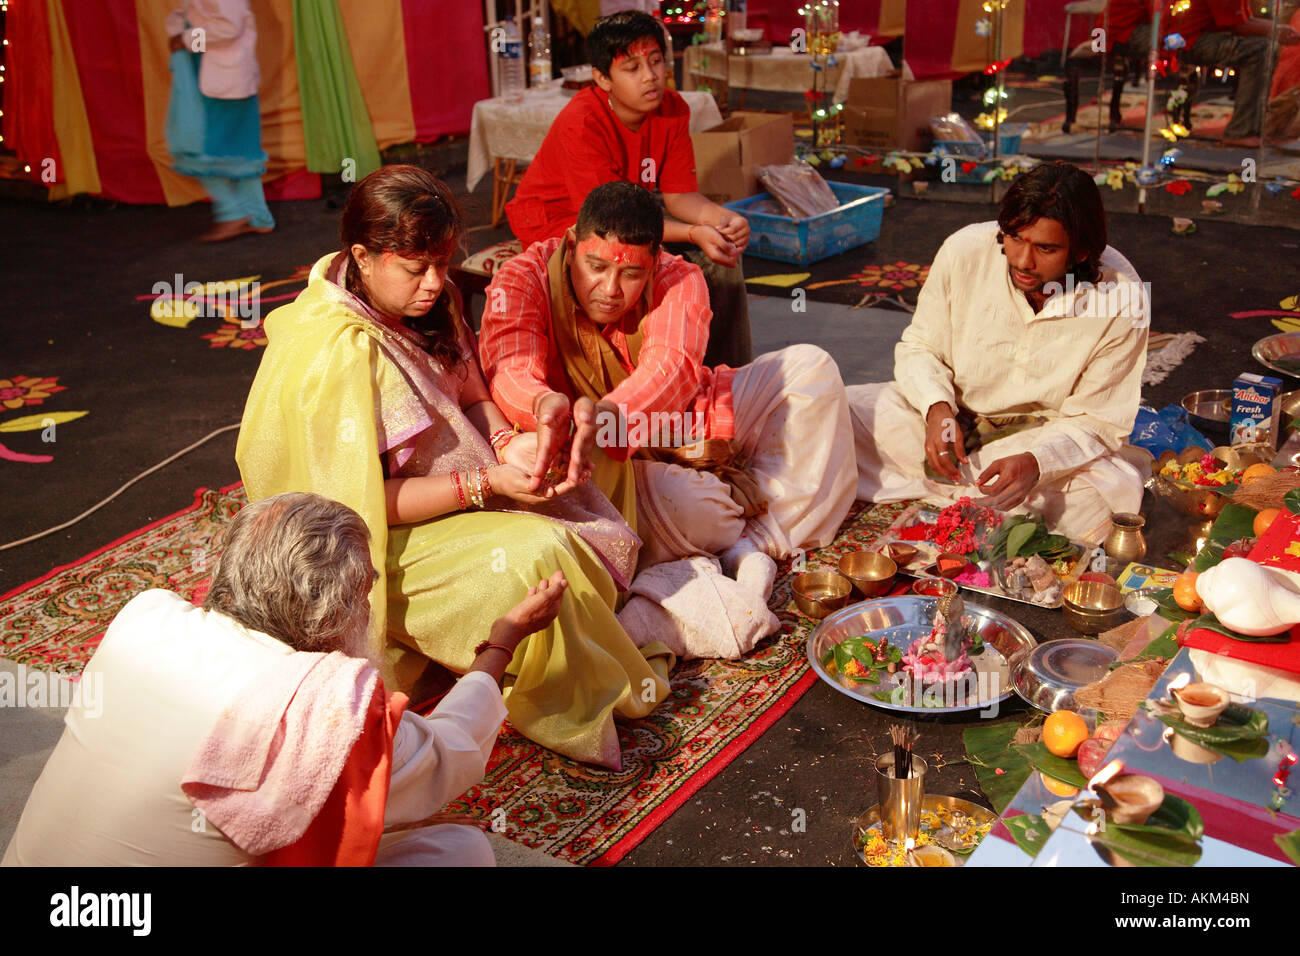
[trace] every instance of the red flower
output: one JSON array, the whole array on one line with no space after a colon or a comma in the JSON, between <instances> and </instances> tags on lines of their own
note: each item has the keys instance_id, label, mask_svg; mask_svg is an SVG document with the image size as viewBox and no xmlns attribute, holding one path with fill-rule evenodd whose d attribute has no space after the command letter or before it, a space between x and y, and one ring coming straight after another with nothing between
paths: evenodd
<instances>
[{"instance_id":1,"label":"red flower","mask_svg":"<svg viewBox=\"0 0 1300 956\"><path fill-rule=\"evenodd\" d=\"M1183 195L1189 192L1193 186L1188 180L1178 180L1166 184L1165 189L1170 193L1176 195Z\"/></svg>"}]
</instances>

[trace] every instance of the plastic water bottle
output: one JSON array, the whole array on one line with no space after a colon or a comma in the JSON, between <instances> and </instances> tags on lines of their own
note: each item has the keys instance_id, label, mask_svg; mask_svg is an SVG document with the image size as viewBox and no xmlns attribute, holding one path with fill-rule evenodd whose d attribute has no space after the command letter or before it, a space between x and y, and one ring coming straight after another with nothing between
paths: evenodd
<instances>
[{"instance_id":1,"label":"plastic water bottle","mask_svg":"<svg viewBox=\"0 0 1300 956\"><path fill-rule=\"evenodd\" d=\"M546 86L552 79L551 38L543 23L542 17L533 17L529 38L529 89L535 89Z\"/></svg>"},{"instance_id":2,"label":"plastic water bottle","mask_svg":"<svg viewBox=\"0 0 1300 956\"><path fill-rule=\"evenodd\" d=\"M503 39L498 56L500 95L508 101L517 103L522 101L525 87L524 64L521 37L512 18L505 22Z\"/></svg>"}]
</instances>

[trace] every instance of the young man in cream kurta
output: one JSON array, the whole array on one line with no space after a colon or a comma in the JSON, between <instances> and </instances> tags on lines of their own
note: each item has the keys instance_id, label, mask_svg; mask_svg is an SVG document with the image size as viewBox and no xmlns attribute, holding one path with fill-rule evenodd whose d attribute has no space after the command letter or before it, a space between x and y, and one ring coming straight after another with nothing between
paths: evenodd
<instances>
[{"instance_id":1,"label":"young man in cream kurta","mask_svg":"<svg viewBox=\"0 0 1300 956\"><path fill-rule=\"evenodd\" d=\"M878 502L921 498L953 501L962 496L1005 510L1041 514L1052 530L1095 543L1104 538L1112 512L1139 510L1143 477L1119 452L1132 428L1139 402L1150 309L1135 269L1120 253L1105 244L1101 220L1097 281L1085 284L1043 268L1043 258L1020 258L1024 247L1043 237L1043 228L1061 225L1041 217L1001 244L999 222L973 224L948 237L934 260L911 323L896 348L895 382L849 387L859 466L858 498ZM926 418L941 418L944 405L982 416L1031 415L1046 418L1045 424L998 440L970 454L967 470L961 441L938 444ZM927 457L942 472L948 457L960 475L959 484L936 483L923 473ZM1053 296L1053 279L1063 287Z\"/></svg>"}]
</instances>

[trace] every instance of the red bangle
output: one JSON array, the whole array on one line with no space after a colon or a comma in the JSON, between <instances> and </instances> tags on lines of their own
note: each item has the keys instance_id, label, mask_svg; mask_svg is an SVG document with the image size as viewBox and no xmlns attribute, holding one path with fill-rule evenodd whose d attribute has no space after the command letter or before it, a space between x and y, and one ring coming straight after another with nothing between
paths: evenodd
<instances>
[{"instance_id":1,"label":"red bangle","mask_svg":"<svg viewBox=\"0 0 1300 956\"><path fill-rule=\"evenodd\" d=\"M467 506L461 482L460 476L458 470L451 473L452 482L460 510L465 510Z\"/></svg>"},{"instance_id":2,"label":"red bangle","mask_svg":"<svg viewBox=\"0 0 1300 956\"><path fill-rule=\"evenodd\" d=\"M493 491L488 473L488 469L484 468L479 470L479 497L483 503L493 495Z\"/></svg>"}]
</instances>

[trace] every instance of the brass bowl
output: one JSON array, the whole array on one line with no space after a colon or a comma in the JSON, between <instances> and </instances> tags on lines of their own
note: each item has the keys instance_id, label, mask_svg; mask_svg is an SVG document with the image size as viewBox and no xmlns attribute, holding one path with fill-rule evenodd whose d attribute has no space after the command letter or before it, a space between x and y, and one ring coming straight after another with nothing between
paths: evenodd
<instances>
[{"instance_id":1,"label":"brass bowl","mask_svg":"<svg viewBox=\"0 0 1300 956\"><path fill-rule=\"evenodd\" d=\"M1202 449L1191 447L1176 455L1171 451L1167 451L1160 456L1155 465L1151 486L1156 495L1181 512L1200 518L1209 519L1217 517L1229 499L1210 486L1190 486L1177 483L1160 475L1159 470L1173 458L1183 465L1198 460L1207 453ZM1250 449L1258 446L1218 446L1208 453L1229 467L1240 471L1265 459L1258 453Z\"/></svg>"},{"instance_id":2,"label":"brass bowl","mask_svg":"<svg viewBox=\"0 0 1300 956\"><path fill-rule=\"evenodd\" d=\"M894 561L900 568L905 567L911 563L919 553L919 547L901 542L891 542L885 546L884 553Z\"/></svg>"},{"instance_id":3,"label":"brass bowl","mask_svg":"<svg viewBox=\"0 0 1300 956\"><path fill-rule=\"evenodd\" d=\"M847 577L864 597L869 599L884 596L893 586L898 569L897 562L883 553L858 551L843 555L839 561L839 572Z\"/></svg>"},{"instance_id":4,"label":"brass bowl","mask_svg":"<svg viewBox=\"0 0 1300 956\"><path fill-rule=\"evenodd\" d=\"M948 594L956 593L958 587L954 581L947 579L935 577L929 578L920 578L913 583L911 589L915 595L938 598Z\"/></svg>"},{"instance_id":5,"label":"brass bowl","mask_svg":"<svg viewBox=\"0 0 1300 956\"><path fill-rule=\"evenodd\" d=\"M815 571L802 573L795 578L792 587L796 604L802 614L815 619L822 619L828 614L845 606L850 596L853 585L849 579L834 571Z\"/></svg>"},{"instance_id":6,"label":"brass bowl","mask_svg":"<svg viewBox=\"0 0 1300 956\"><path fill-rule=\"evenodd\" d=\"M1095 581L1075 581L1064 589L1062 607L1066 621L1070 626L1081 633L1093 635L1112 628L1123 622L1126 612L1123 596L1118 588L1103 582Z\"/></svg>"}]
</instances>

